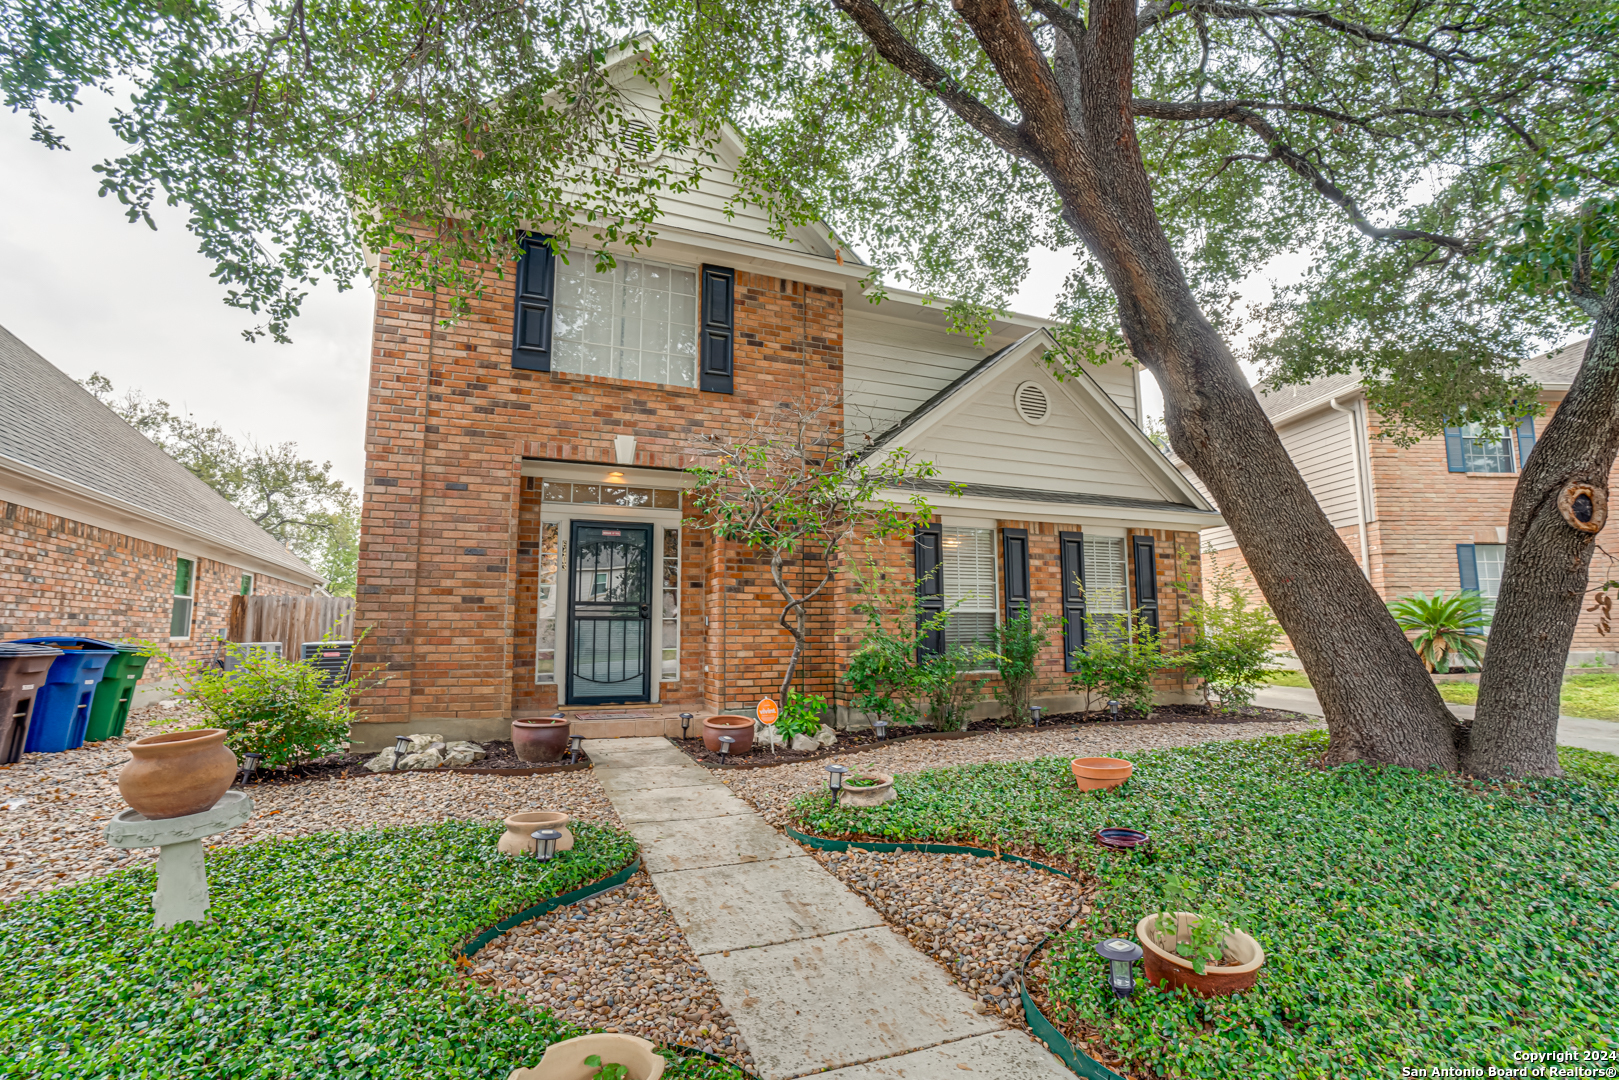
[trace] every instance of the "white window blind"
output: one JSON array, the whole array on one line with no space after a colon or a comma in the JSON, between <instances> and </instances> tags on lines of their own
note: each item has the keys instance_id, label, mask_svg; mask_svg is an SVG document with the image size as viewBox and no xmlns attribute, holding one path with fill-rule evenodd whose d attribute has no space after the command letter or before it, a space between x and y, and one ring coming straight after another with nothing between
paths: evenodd
<instances>
[{"instance_id":1,"label":"white window blind","mask_svg":"<svg viewBox=\"0 0 1619 1080\"><path fill-rule=\"evenodd\" d=\"M987 644L996 619L996 566L993 530L945 526L942 531L941 569L944 601L947 610L953 608L944 630L946 646L978 644Z\"/></svg>"},{"instance_id":2,"label":"white window blind","mask_svg":"<svg viewBox=\"0 0 1619 1080\"><path fill-rule=\"evenodd\" d=\"M697 270L632 259L620 259L612 270L598 273L588 258L579 257L571 263L557 262L556 299L553 352L553 370L687 387L697 386Z\"/></svg>"},{"instance_id":3,"label":"white window blind","mask_svg":"<svg viewBox=\"0 0 1619 1080\"><path fill-rule=\"evenodd\" d=\"M1118 537L1094 537L1087 533L1084 537L1084 595L1087 614L1098 628L1115 635L1127 635L1129 631L1129 603L1125 541Z\"/></svg>"},{"instance_id":4,"label":"white window blind","mask_svg":"<svg viewBox=\"0 0 1619 1080\"><path fill-rule=\"evenodd\" d=\"M662 620L660 681L675 682L680 680L679 659L680 620L679 613L680 567L680 529L666 527L663 531L662 568Z\"/></svg>"}]
</instances>

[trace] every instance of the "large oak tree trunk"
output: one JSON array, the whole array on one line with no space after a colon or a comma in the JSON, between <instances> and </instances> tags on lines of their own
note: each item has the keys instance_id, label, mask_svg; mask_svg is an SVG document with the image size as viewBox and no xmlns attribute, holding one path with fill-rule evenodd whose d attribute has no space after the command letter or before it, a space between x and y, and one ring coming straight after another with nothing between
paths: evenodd
<instances>
[{"instance_id":1,"label":"large oak tree trunk","mask_svg":"<svg viewBox=\"0 0 1619 1080\"><path fill-rule=\"evenodd\" d=\"M1597 533L1606 517L1609 478L1619 446L1619 273L1611 276L1582 364L1568 392L1532 451L1516 487L1509 518L1506 563L1489 637L1476 712L1464 764L1468 771L1484 776L1560 775L1556 743L1560 692L1567 656L1586 590Z\"/></svg>"}]
</instances>

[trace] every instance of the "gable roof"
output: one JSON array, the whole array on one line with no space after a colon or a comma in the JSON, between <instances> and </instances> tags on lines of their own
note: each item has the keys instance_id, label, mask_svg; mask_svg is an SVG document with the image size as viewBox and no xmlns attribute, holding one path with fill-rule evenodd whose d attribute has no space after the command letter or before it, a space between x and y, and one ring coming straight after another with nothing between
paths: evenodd
<instances>
[{"instance_id":1,"label":"gable roof","mask_svg":"<svg viewBox=\"0 0 1619 1080\"><path fill-rule=\"evenodd\" d=\"M6 408L0 411L0 470L115 509L121 520L136 519L150 523L166 534L180 533L244 557L234 561L306 584L322 581L320 575L195 475L61 371L0 326L0 385L6 386ZM106 526L127 533L131 531L122 523Z\"/></svg>"},{"instance_id":2,"label":"gable roof","mask_svg":"<svg viewBox=\"0 0 1619 1080\"><path fill-rule=\"evenodd\" d=\"M1058 344L1048 331L1040 328L984 358L881 434L860 455L861 459L875 458L900 447L902 439L914 447L941 433L948 436L950 421L976 401L982 405L980 423L997 408L1008 408L1012 395L992 408L988 403L999 399L984 396L1001 380L1027 375L1063 398L1078 416L1093 446L1104 447L1118 472L1110 479L1075 488L1049 484L1042 488L990 482L964 483L964 494L987 500L1160 512L1198 517L1197 529L1218 524L1218 516L1209 503L1166 458L1087 371L1080 370L1059 381L1038 359ZM1017 436L1028 461L1076 453L1073 446L1064 446L1059 428L1044 435L1031 427L1027 441ZM918 490L945 494L962 487L963 475L951 476L949 466L943 466L937 480L918 480L906 486ZM973 452L990 461L1013 447L1009 443L999 447L982 444ZM1085 461L1076 457L1075 473L1084 476Z\"/></svg>"}]
</instances>

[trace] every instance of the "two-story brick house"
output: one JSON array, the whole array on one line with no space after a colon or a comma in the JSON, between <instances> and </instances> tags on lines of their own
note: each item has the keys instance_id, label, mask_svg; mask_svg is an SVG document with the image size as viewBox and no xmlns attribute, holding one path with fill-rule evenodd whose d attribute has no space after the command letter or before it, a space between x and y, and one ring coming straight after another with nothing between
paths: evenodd
<instances>
[{"instance_id":1,"label":"two-story brick house","mask_svg":"<svg viewBox=\"0 0 1619 1080\"><path fill-rule=\"evenodd\" d=\"M871 268L824 225L775 234L759 207L727 204L740 144L727 132L720 162L698 192L663 199L656 242L601 274L588 258L560 259L532 236L517 268L484 267L485 295L451 326L447 301L424 293L378 297L373 341L357 624L373 626L362 661L386 664L392 678L367 698L368 719L355 738L378 746L400 731L429 729L472 738L502 737L509 718L623 702L703 712L749 710L776 685L792 640L775 623L781 606L764 561L693 526L690 493L697 435L735 430L778 403L830 398L845 444L878 456L901 446L940 468L934 528L890 546L896 571L911 574L918 558L939 560L938 587L957 609L947 636L968 641L1020 602L1046 614L1074 613L1081 563L1093 612L1150 609L1167 629L1181 616L1174 583L1197 578L1197 531L1220 519L1140 432L1136 371L1120 362L1057 381L1041 359L1051 342L1042 319L1006 315L982 343L949 331L939 305L898 289L871 303L859 286ZM852 642L846 589L811 609L812 647L801 686L843 706L841 675ZM1052 646L1042 687L1048 697L1067 695L1062 647ZM651 89L628 72L619 88L656 118Z\"/></svg>"},{"instance_id":2,"label":"two-story brick house","mask_svg":"<svg viewBox=\"0 0 1619 1080\"><path fill-rule=\"evenodd\" d=\"M1505 558L1507 517L1522 464L1562 400L1584 356L1585 341L1523 361L1523 369L1540 384L1544 413L1505 428L1456 427L1403 448L1380 436L1383 426L1354 375L1335 376L1279 389L1256 388L1263 407L1322 508L1381 596L1389 602L1411 595L1477 590L1489 605L1498 593ZM1228 527L1206 530L1203 541L1215 549L1213 565L1233 565L1251 588L1242 553ZM1578 625L1572 647L1575 662L1615 646L1597 633L1595 622L1587 618ZM1617 575L1602 533L1591 569L1591 588Z\"/></svg>"}]
</instances>

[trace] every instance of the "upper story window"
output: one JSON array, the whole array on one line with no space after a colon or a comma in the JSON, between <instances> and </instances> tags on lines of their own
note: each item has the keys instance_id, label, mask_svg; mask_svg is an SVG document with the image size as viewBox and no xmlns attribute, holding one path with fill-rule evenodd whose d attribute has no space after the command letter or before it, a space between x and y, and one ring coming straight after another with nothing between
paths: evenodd
<instances>
[{"instance_id":1,"label":"upper story window","mask_svg":"<svg viewBox=\"0 0 1619 1080\"><path fill-rule=\"evenodd\" d=\"M698 385L697 270L643 260L621 259L611 271L597 272L587 258L577 257L570 263L556 262L556 299L552 366L557 371L694 388Z\"/></svg>"},{"instance_id":2,"label":"upper story window","mask_svg":"<svg viewBox=\"0 0 1619 1080\"><path fill-rule=\"evenodd\" d=\"M1445 427L1447 464L1449 472L1484 473L1512 473L1521 469L1535 442L1534 417L1525 417L1515 428L1474 424Z\"/></svg>"}]
</instances>

